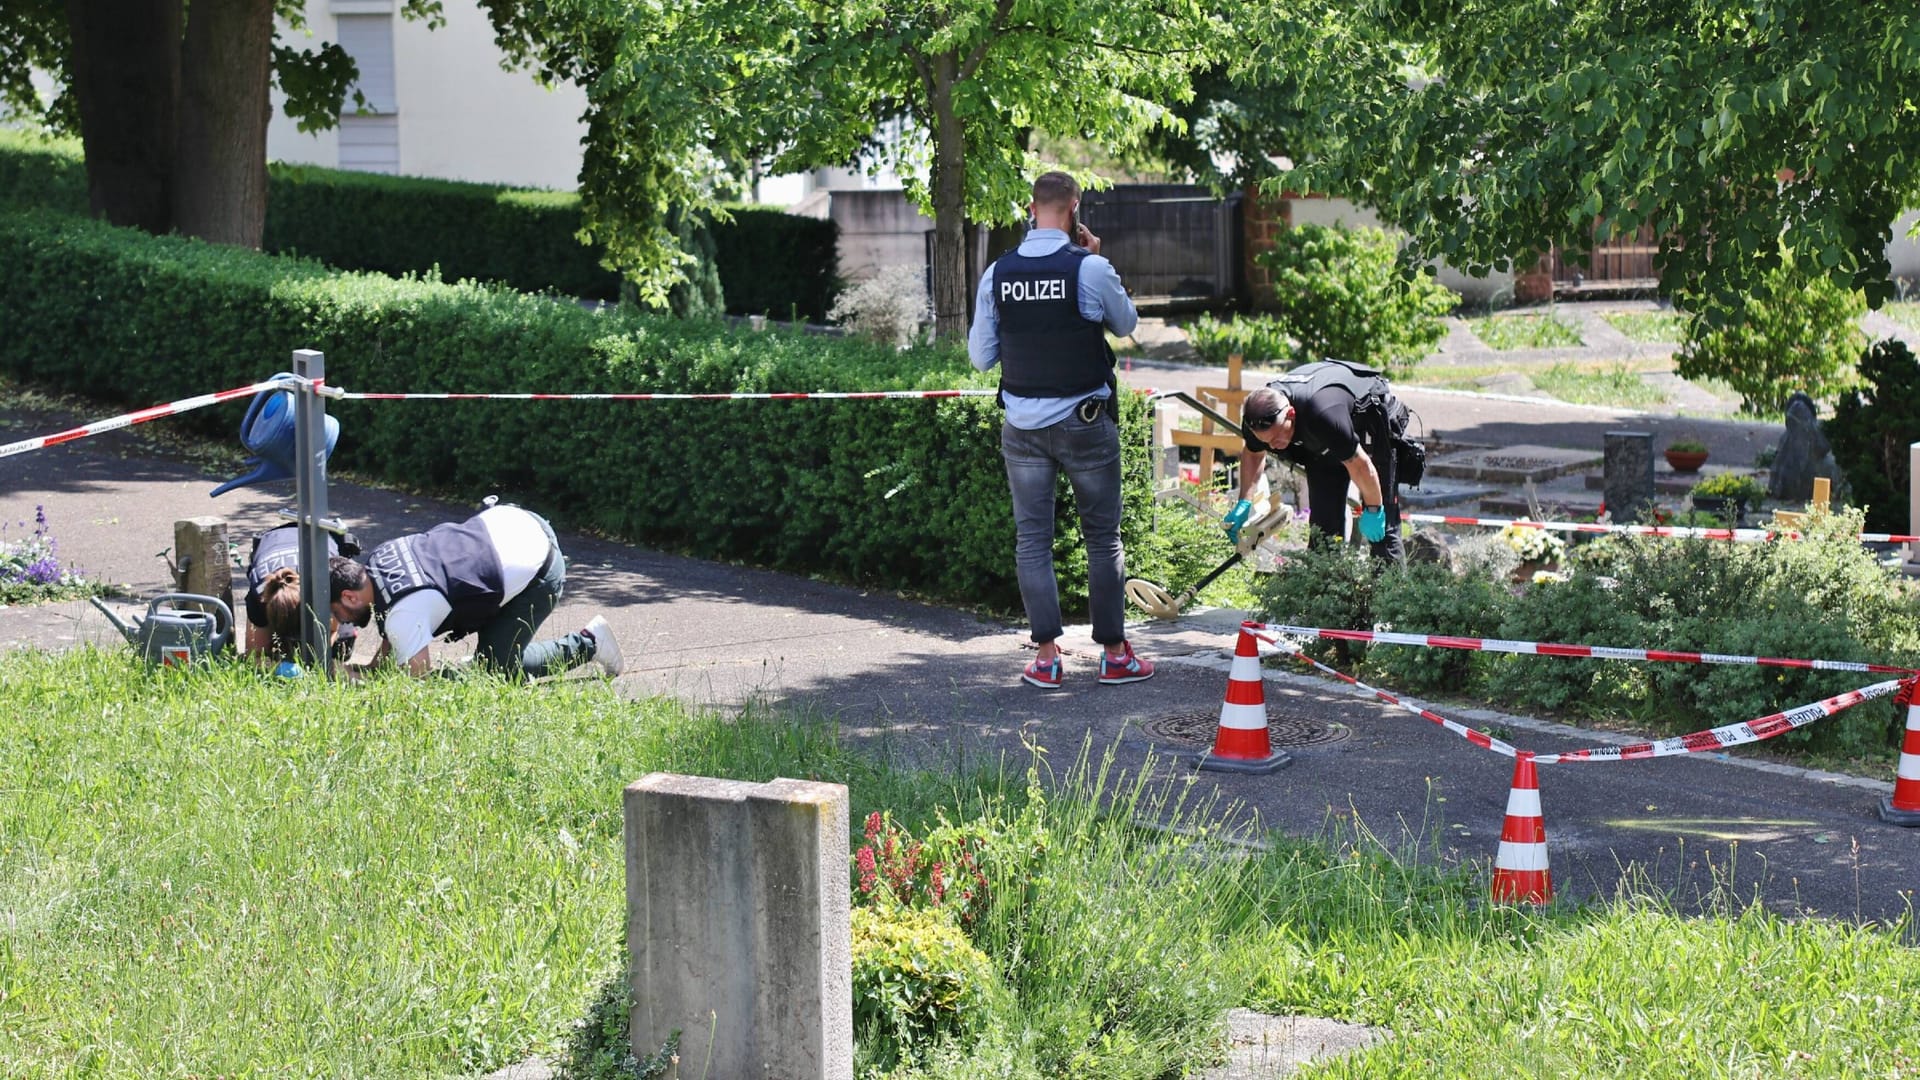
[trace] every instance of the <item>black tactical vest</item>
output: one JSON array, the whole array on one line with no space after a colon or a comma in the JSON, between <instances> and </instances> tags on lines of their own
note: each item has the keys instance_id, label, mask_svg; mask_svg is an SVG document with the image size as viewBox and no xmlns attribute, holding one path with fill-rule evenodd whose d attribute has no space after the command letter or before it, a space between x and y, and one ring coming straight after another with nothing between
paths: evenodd
<instances>
[{"instance_id":1,"label":"black tactical vest","mask_svg":"<svg viewBox=\"0 0 1920 1080\"><path fill-rule=\"evenodd\" d=\"M1089 251L1069 244L1050 254L1031 258L1012 251L994 262L992 295L997 317L1002 391L1023 397L1062 398L1084 395L1109 384L1113 361L1100 321L1085 319L1079 308L1079 270Z\"/></svg>"},{"instance_id":2,"label":"black tactical vest","mask_svg":"<svg viewBox=\"0 0 1920 1080\"><path fill-rule=\"evenodd\" d=\"M280 569L293 569L298 571L299 537L297 524L285 524L255 537L248 573L250 590L256 597L268 578ZM338 545L330 533L327 540L329 558L339 553Z\"/></svg>"},{"instance_id":3,"label":"black tactical vest","mask_svg":"<svg viewBox=\"0 0 1920 1080\"><path fill-rule=\"evenodd\" d=\"M384 626L384 616L401 597L426 588L440 592L453 607L434 634L476 632L496 615L506 600L503 569L486 527L477 516L461 523L437 525L423 534L405 536L375 547L364 564L374 588L375 611Z\"/></svg>"},{"instance_id":4,"label":"black tactical vest","mask_svg":"<svg viewBox=\"0 0 1920 1080\"><path fill-rule=\"evenodd\" d=\"M1364 365L1333 358L1296 367L1268 384L1299 412L1301 406L1323 390L1337 386L1348 391L1354 398L1355 414L1370 408L1383 407L1391 392L1389 384L1382 372ZM1296 423L1291 444L1306 454L1317 456L1325 455L1330 448L1322 444L1318 436L1305 425Z\"/></svg>"}]
</instances>

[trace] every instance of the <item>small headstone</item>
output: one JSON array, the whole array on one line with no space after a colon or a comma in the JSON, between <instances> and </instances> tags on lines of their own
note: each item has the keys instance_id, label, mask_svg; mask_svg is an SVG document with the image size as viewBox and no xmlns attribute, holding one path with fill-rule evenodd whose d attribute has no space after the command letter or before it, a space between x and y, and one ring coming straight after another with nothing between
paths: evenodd
<instances>
[{"instance_id":1,"label":"small headstone","mask_svg":"<svg viewBox=\"0 0 1920 1080\"><path fill-rule=\"evenodd\" d=\"M1623 524L1637 522L1643 508L1655 499L1654 463L1651 432L1606 432L1604 447L1604 502L1613 522Z\"/></svg>"},{"instance_id":2,"label":"small headstone","mask_svg":"<svg viewBox=\"0 0 1920 1080\"><path fill-rule=\"evenodd\" d=\"M1785 411L1785 430L1777 446L1769 477L1768 494L1770 499L1791 504L1804 504L1812 499L1814 477L1827 477L1831 482L1833 500L1842 503L1847 501L1848 487L1821 427L1813 400L1806 393L1796 392L1791 398Z\"/></svg>"}]
</instances>

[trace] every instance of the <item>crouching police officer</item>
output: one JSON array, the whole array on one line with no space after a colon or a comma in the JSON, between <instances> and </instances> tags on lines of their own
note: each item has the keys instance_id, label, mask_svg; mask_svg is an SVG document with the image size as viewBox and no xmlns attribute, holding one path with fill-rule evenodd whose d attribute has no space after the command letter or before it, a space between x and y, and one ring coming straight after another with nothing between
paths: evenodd
<instances>
[{"instance_id":1,"label":"crouching police officer","mask_svg":"<svg viewBox=\"0 0 1920 1080\"><path fill-rule=\"evenodd\" d=\"M1358 489L1362 511L1357 524L1375 559L1401 559L1399 483L1418 486L1424 451L1405 437L1409 414L1381 372L1363 365L1332 359L1299 366L1247 397L1242 408L1242 433L1246 445L1240 459L1239 501L1226 518L1228 536L1235 538L1253 510L1249 497L1260 476L1267 451L1277 452L1304 470L1308 481L1309 519L1316 543L1345 537L1348 483Z\"/></svg>"},{"instance_id":2,"label":"crouching police officer","mask_svg":"<svg viewBox=\"0 0 1920 1080\"><path fill-rule=\"evenodd\" d=\"M301 585L298 573L299 549L299 525L290 523L272 528L254 539L247 571L248 589L243 601L247 622L242 651L262 664L270 660L291 661L300 639ZM343 661L352 655L357 627L336 623L331 652L334 658ZM326 536L329 559L358 556L362 550L350 533L338 538L331 531Z\"/></svg>"},{"instance_id":3,"label":"crouching police officer","mask_svg":"<svg viewBox=\"0 0 1920 1080\"><path fill-rule=\"evenodd\" d=\"M1016 575L1038 653L1021 678L1043 689L1059 689L1064 678L1058 639L1063 631L1053 553L1057 479L1064 472L1072 486L1086 546L1093 639L1105 648L1098 683L1112 685L1141 681L1153 675L1153 664L1134 655L1124 629L1124 556L1120 535L1122 497L1113 354L1103 333L1131 334L1138 316L1110 261L1099 255L1101 240L1078 221L1079 186L1067 173L1047 172L1034 180L1030 210L1034 225L1017 249L992 263L980 281L968 344L972 366L981 371L1001 365L1000 402L1005 411L1001 440L1016 527Z\"/></svg>"},{"instance_id":4,"label":"crouching police officer","mask_svg":"<svg viewBox=\"0 0 1920 1080\"><path fill-rule=\"evenodd\" d=\"M514 505L494 505L464 522L443 524L375 546L362 564L341 558L332 564L332 611L342 624L365 625L374 618L383 637L374 664L390 656L417 678L430 672L429 644L438 636L478 635L475 664L511 677L535 678L595 660L612 676L621 671L622 656L605 619L597 614L582 630L556 639L532 641L534 632L553 611L563 593L567 565L551 527L543 517Z\"/></svg>"}]
</instances>

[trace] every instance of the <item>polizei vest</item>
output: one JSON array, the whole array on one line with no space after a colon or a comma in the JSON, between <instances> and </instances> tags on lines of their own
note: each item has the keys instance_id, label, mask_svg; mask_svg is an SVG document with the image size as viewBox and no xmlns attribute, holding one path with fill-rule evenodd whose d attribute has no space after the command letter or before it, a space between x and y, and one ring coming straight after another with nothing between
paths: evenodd
<instances>
[{"instance_id":1,"label":"polizei vest","mask_svg":"<svg viewBox=\"0 0 1920 1080\"><path fill-rule=\"evenodd\" d=\"M1383 406L1391 392L1389 384L1382 372L1364 365L1333 358L1296 367L1268 384L1298 410L1300 406L1325 389L1338 386L1353 395L1355 412ZM1318 436L1303 425L1296 425L1292 444L1314 456L1326 454L1330 448L1322 444Z\"/></svg>"},{"instance_id":2,"label":"polizei vest","mask_svg":"<svg viewBox=\"0 0 1920 1080\"><path fill-rule=\"evenodd\" d=\"M485 525L476 517L461 523L439 525L422 534L402 537L374 547L365 564L374 589L375 608L384 625L384 614L402 597L425 588L439 591L453 608L434 634L476 632L497 614L506 599L502 567Z\"/></svg>"},{"instance_id":3,"label":"polizei vest","mask_svg":"<svg viewBox=\"0 0 1920 1080\"><path fill-rule=\"evenodd\" d=\"M1023 397L1062 398L1087 394L1109 383L1113 360L1106 344L1101 321L1085 319L1079 308L1079 270L1089 251L1069 244L1050 254L1030 258L1011 251L993 263L993 297L997 318L1002 391Z\"/></svg>"},{"instance_id":4,"label":"polizei vest","mask_svg":"<svg viewBox=\"0 0 1920 1080\"><path fill-rule=\"evenodd\" d=\"M280 569L293 569L298 571L299 543L298 525L288 524L270 530L255 539L248 574L248 578L252 591L257 595L268 578ZM338 555L338 545L330 534L327 540L329 557Z\"/></svg>"}]
</instances>

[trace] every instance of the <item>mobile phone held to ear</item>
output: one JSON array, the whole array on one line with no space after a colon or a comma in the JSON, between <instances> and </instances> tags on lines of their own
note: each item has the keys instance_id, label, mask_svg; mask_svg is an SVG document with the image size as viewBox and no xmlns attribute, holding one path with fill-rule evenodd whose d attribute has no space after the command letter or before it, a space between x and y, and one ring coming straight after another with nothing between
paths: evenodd
<instances>
[{"instance_id":1,"label":"mobile phone held to ear","mask_svg":"<svg viewBox=\"0 0 1920 1080\"><path fill-rule=\"evenodd\" d=\"M1080 234L1082 223L1078 204L1076 204L1070 213L1068 233L1070 243L1080 244Z\"/></svg>"}]
</instances>

